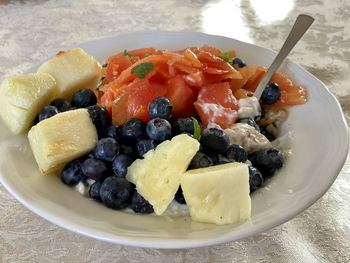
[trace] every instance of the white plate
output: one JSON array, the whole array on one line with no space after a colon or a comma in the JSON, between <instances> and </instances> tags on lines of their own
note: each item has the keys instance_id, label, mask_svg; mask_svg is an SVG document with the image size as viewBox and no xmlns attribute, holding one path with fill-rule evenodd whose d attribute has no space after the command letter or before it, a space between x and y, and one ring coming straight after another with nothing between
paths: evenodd
<instances>
[{"instance_id":1,"label":"white plate","mask_svg":"<svg viewBox=\"0 0 350 263\"><path fill-rule=\"evenodd\" d=\"M287 161L285 166L268 182L267 186L252 195L252 219L242 224L221 226L192 222L189 216L165 216L157 217L152 215L144 216L108 209L89 199L83 197L73 190L61 183L59 178L41 175L35 162L25 135L19 136L13 135L0 123L0 181L14 197L31 210L49 221L72 231L95 238L115 243L135 246L159 248L185 248L211 245L241 239L269 229L287 221L311 205L326 192L333 182L344 164L348 149L348 136L347 127L339 104L335 98L320 81L299 66L287 60L279 71L287 73L294 82L307 88L309 99L306 104L292 108L288 119L283 126L283 130L292 130L294 134L292 141L293 155ZM120 51L152 46L156 48L174 50L191 46L212 45L225 51L235 49L240 57L245 59L247 63L268 66L275 55L273 51L228 38L200 33L180 32L139 32L84 43L79 46L102 62L109 56Z\"/></svg>"}]
</instances>

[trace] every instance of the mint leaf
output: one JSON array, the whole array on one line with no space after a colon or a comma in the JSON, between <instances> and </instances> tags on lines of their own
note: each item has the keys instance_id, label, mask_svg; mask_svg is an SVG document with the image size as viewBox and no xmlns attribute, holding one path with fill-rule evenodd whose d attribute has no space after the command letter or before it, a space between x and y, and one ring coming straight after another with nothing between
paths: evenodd
<instances>
[{"instance_id":1,"label":"mint leaf","mask_svg":"<svg viewBox=\"0 0 350 263\"><path fill-rule=\"evenodd\" d=\"M230 58L228 53L222 53L224 54L220 54L218 57L224 60L229 63L230 62Z\"/></svg>"},{"instance_id":2,"label":"mint leaf","mask_svg":"<svg viewBox=\"0 0 350 263\"><path fill-rule=\"evenodd\" d=\"M137 78L141 79L146 77L144 76L151 70L154 65L153 63L146 62L138 65L133 68L132 67L131 73L137 73Z\"/></svg>"},{"instance_id":3,"label":"mint leaf","mask_svg":"<svg viewBox=\"0 0 350 263\"><path fill-rule=\"evenodd\" d=\"M124 56L128 56L129 58L134 57L134 56L128 53L126 49L124 51Z\"/></svg>"},{"instance_id":4,"label":"mint leaf","mask_svg":"<svg viewBox=\"0 0 350 263\"><path fill-rule=\"evenodd\" d=\"M198 122L195 118L192 117L194 128L194 133L193 138L197 140L199 140L200 139L201 129Z\"/></svg>"},{"instance_id":5,"label":"mint leaf","mask_svg":"<svg viewBox=\"0 0 350 263\"><path fill-rule=\"evenodd\" d=\"M145 54L144 57L144 58L149 56L149 54Z\"/></svg>"}]
</instances>

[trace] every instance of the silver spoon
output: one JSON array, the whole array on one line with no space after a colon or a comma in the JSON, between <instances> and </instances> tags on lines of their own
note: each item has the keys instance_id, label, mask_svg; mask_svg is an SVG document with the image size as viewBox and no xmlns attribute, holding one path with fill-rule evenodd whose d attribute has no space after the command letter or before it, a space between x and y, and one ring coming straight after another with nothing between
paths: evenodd
<instances>
[{"instance_id":1,"label":"silver spoon","mask_svg":"<svg viewBox=\"0 0 350 263\"><path fill-rule=\"evenodd\" d=\"M277 55L266 73L260 82L254 94L254 95L259 101L263 91L273 75L277 71L281 64L296 44L301 38L311 25L315 19L312 17L304 14L300 14L297 18L288 36L281 49Z\"/></svg>"}]
</instances>

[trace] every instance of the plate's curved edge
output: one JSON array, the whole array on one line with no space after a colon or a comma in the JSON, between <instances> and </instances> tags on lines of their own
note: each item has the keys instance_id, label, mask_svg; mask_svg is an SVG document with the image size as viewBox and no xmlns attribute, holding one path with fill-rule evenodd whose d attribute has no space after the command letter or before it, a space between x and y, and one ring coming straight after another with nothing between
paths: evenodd
<instances>
[{"instance_id":1,"label":"plate's curved edge","mask_svg":"<svg viewBox=\"0 0 350 263\"><path fill-rule=\"evenodd\" d=\"M28 202L21 197L19 193L15 192L7 183L4 176L0 173L0 181L9 192L20 202L30 210L47 220L63 228L82 235L117 244L149 248L171 249L190 248L212 245L238 240L270 229L286 222L309 207L325 194L334 182L345 163L347 157L349 144L348 127L340 104L334 95L329 90L325 84L299 65L288 59L293 65L299 68L306 73L309 77L314 79L321 83L336 105L341 117L344 135L346 142L342 150L343 154L343 159L339 163L338 168L326 185L307 202L298 209L286 214L276 222L268 223L258 229L254 229L254 227L243 234L239 235L227 235L205 240L165 240L157 241L146 239L135 241L135 239L123 237L124 238L117 238L114 236L111 238L104 236L99 233L89 233L88 229L68 222L63 219L46 212ZM108 41L108 40L130 35L163 33L168 34L196 34L208 37L215 37L224 38L231 41L235 41L238 43L249 46L276 54L276 52L266 48L227 37L218 35L213 35L199 32L175 31L142 31L138 32L125 33L115 36L111 36L88 41L75 45L81 47L87 46L97 41ZM38 67L39 64L26 71L29 72Z\"/></svg>"}]
</instances>

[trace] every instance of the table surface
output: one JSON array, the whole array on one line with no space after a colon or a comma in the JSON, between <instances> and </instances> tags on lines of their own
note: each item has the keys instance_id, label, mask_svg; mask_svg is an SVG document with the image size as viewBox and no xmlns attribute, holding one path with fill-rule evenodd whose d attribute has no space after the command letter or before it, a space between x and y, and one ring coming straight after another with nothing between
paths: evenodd
<instances>
[{"instance_id":1,"label":"table surface","mask_svg":"<svg viewBox=\"0 0 350 263\"><path fill-rule=\"evenodd\" d=\"M349 83L350 49L350 2L346 0L287 0L283 1L273 0L264 1L254 0L239 1L225 0L138 0L122 1L102 0L98 1L86 0L44 0L18 1L0 0L0 81L9 76L21 74L34 65L61 50L84 41L133 31L150 30L198 31L231 37L275 50L279 49L296 17L300 13L310 14L316 19L313 25L288 58L302 66L326 84L342 105L348 123L350 123L350 87ZM350 262L350 161L348 157L345 165L329 191L311 207L288 222L263 233L243 240L210 247L178 250L164 250L135 248L111 244L96 240L73 233L59 227L34 214L12 197L0 183L0 262L258 262Z\"/></svg>"}]
</instances>

